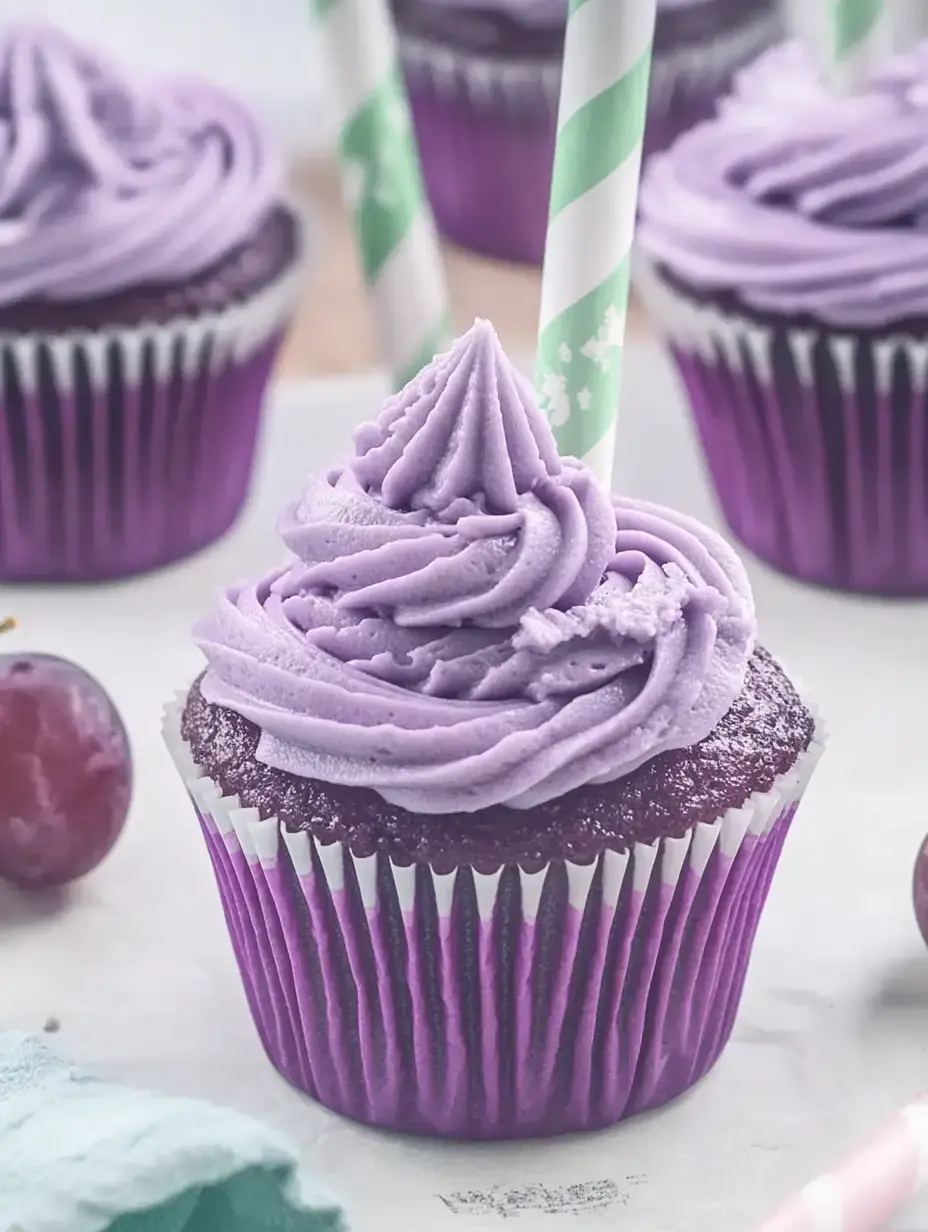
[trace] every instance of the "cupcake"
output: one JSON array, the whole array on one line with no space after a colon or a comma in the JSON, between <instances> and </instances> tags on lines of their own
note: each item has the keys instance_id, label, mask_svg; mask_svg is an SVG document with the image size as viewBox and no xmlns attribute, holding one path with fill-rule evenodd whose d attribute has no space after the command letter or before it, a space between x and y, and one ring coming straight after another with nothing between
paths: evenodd
<instances>
[{"instance_id":1,"label":"cupcake","mask_svg":"<svg viewBox=\"0 0 928 1232\"><path fill-rule=\"evenodd\" d=\"M666 334L687 391L722 510L734 534L763 560L793 577L845 590L891 595L928 595L928 360L928 172L921 167L921 151L928 139L928 45L890 63L854 96L837 97L826 89L802 47L789 43L769 53L739 77L733 97L714 120L686 135L647 168L640 199L638 286Z\"/></svg>"},{"instance_id":2,"label":"cupcake","mask_svg":"<svg viewBox=\"0 0 928 1232\"><path fill-rule=\"evenodd\" d=\"M403 61L428 195L440 229L447 237L473 251L504 260L541 264L545 246L568 0L393 0ZM730 83L732 72L775 40L781 25L776 0L660 0L653 58L646 151L666 145L673 136L705 116Z\"/></svg>"},{"instance_id":3,"label":"cupcake","mask_svg":"<svg viewBox=\"0 0 928 1232\"><path fill-rule=\"evenodd\" d=\"M693 520L656 505L610 497L580 462L560 458L528 384L508 363L490 326L479 323L357 433L354 458L311 479L279 523L289 557L263 579L228 590L195 634L208 668L165 714L166 739L199 815L251 1010L268 1057L289 1081L335 1111L365 1123L416 1133L475 1139L541 1136L605 1126L676 1097L711 1068L731 1032L760 914L784 840L822 744L815 717L770 653L756 645L754 607L745 571L725 541Z\"/></svg>"},{"instance_id":4,"label":"cupcake","mask_svg":"<svg viewBox=\"0 0 928 1232\"><path fill-rule=\"evenodd\" d=\"M567 0L393 0L402 58L427 193L440 231L451 240L478 253L503 260L540 264L545 246L567 7Z\"/></svg>"},{"instance_id":5,"label":"cupcake","mask_svg":"<svg viewBox=\"0 0 928 1232\"><path fill-rule=\"evenodd\" d=\"M247 493L262 396L300 285L303 242L300 220L283 199L281 162L244 106L203 82L178 79L144 85L51 27L15 27L0 37L0 351L0 582L105 579L144 571L190 554L219 537L233 522Z\"/></svg>"}]
</instances>

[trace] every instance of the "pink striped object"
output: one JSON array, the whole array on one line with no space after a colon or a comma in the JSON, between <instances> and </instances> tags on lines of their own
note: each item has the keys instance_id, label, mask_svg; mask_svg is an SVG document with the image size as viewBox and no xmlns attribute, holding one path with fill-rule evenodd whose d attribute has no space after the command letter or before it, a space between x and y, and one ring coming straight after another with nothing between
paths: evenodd
<instances>
[{"instance_id":1,"label":"pink striped object","mask_svg":"<svg viewBox=\"0 0 928 1232\"><path fill-rule=\"evenodd\" d=\"M809 1184L760 1228L758 1232L875 1232L913 1199L928 1179L928 1093L894 1115L872 1138L835 1168Z\"/></svg>"}]
</instances>

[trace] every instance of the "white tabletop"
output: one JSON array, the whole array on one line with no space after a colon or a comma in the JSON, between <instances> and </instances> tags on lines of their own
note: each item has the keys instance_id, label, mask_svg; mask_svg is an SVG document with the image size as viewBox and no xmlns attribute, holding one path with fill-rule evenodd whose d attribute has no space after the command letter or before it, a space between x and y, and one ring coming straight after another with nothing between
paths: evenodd
<instances>
[{"instance_id":1,"label":"white tabletop","mask_svg":"<svg viewBox=\"0 0 928 1232\"><path fill-rule=\"evenodd\" d=\"M670 1108L612 1131L548 1143L472 1146L413 1141L359 1128L320 1109L285 1085L264 1058L240 988L206 854L192 811L160 740L160 706L171 691L189 684L200 664L187 632L221 584L264 568L280 557L272 526L277 508L295 493L305 472L332 461L347 446L353 426L373 413L383 385L375 378L280 388L271 412L257 491L246 517L225 543L181 567L124 585L73 590L3 589L0 613L18 616L22 646L72 656L105 682L129 724L137 765L137 791L127 831L112 856L69 896L49 902L0 893L0 1025L39 1030L51 1015L63 1024L52 1042L63 1054L127 1082L212 1098L259 1115L295 1137L310 1167L345 1199L358 1232L603 1229L637 1232L744 1232L894 1108L928 1086L928 958L913 922L909 890L913 856L928 826L928 604L870 602L816 592L751 565L764 640L812 692L829 720L831 740L789 841L762 925L735 1036L718 1066L696 1091ZM673 379L656 348L641 343L628 351L617 483L623 489L717 521ZM928 1202L895 1226L910 1232L928 1220Z\"/></svg>"}]
</instances>

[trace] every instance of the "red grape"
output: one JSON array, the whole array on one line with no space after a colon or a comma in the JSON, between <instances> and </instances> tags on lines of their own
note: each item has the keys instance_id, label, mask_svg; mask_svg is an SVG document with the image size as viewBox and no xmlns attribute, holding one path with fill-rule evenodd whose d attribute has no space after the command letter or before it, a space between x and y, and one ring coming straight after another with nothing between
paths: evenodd
<instances>
[{"instance_id":1,"label":"red grape","mask_svg":"<svg viewBox=\"0 0 928 1232\"><path fill-rule=\"evenodd\" d=\"M113 846L126 820L132 791L132 766L127 734L115 706L100 684L74 663L48 654L0 655L0 877L23 888L36 889L62 885L79 878L97 866Z\"/></svg>"},{"instance_id":2,"label":"red grape","mask_svg":"<svg viewBox=\"0 0 928 1232\"><path fill-rule=\"evenodd\" d=\"M917 923L924 939L928 944L928 838L926 838L919 850L916 860L913 882L913 899Z\"/></svg>"}]
</instances>

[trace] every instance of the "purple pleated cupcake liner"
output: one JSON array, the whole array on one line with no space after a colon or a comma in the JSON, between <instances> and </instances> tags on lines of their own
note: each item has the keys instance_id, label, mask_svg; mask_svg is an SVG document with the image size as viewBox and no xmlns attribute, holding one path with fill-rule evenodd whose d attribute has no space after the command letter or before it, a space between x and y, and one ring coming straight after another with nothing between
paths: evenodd
<instances>
[{"instance_id":1,"label":"purple pleated cupcake liner","mask_svg":"<svg viewBox=\"0 0 928 1232\"><path fill-rule=\"evenodd\" d=\"M883 336L842 334L824 327L799 329L789 322L762 324L690 299L640 262L635 285L666 335L687 392L721 509L734 535L757 556L790 577L838 589L891 596L928 595L928 340L887 333Z\"/></svg>"},{"instance_id":2,"label":"purple pleated cupcake liner","mask_svg":"<svg viewBox=\"0 0 928 1232\"><path fill-rule=\"evenodd\" d=\"M560 82L559 62L491 60L457 53L448 48L404 38L401 47L426 190L441 233L464 248L498 259L535 265L542 264L547 230ZM776 41L782 32L782 20L774 10L697 45L657 53L652 67L645 155L667 147L681 133L712 114L719 98L728 90L734 72Z\"/></svg>"},{"instance_id":3,"label":"purple pleated cupcake liner","mask_svg":"<svg viewBox=\"0 0 928 1232\"><path fill-rule=\"evenodd\" d=\"M560 83L560 61L505 62L460 54L440 45L403 38L401 45L410 103L427 194L440 232L463 247L496 259L536 265L542 263L547 225Z\"/></svg>"},{"instance_id":4,"label":"purple pleated cupcake liner","mask_svg":"<svg viewBox=\"0 0 928 1232\"><path fill-rule=\"evenodd\" d=\"M511 864L489 875L467 867L442 875L423 865L399 866L381 854L357 858L341 843L322 845L305 832L293 833L228 796L197 767L179 729L183 698L166 709L164 736L200 818L250 1009L269 1059L287 1080L334 1111L364 1123L414 1133L465 1139L522 1138L604 1127L679 1096L711 1068L728 1039L737 1011L757 924L788 829L822 747L822 733L769 791L684 837L605 854L589 865L560 862L530 874Z\"/></svg>"},{"instance_id":5,"label":"purple pleated cupcake liner","mask_svg":"<svg viewBox=\"0 0 928 1232\"><path fill-rule=\"evenodd\" d=\"M549 115L508 117L489 111L473 110L465 99L443 99L413 82L409 94L426 190L440 232L467 250L504 261L540 265L544 252L556 127L554 110Z\"/></svg>"},{"instance_id":6,"label":"purple pleated cupcake liner","mask_svg":"<svg viewBox=\"0 0 928 1232\"><path fill-rule=\"evenodd\" d=\"M136 574L181 559L217 540L235 521L248 491L262 402L274 360L297 300L304 272L299 260L285 276L251 299L217 313L171 323L55 336L0 335L0 581L94 581Z\"/></svg>"}]
</instances>

